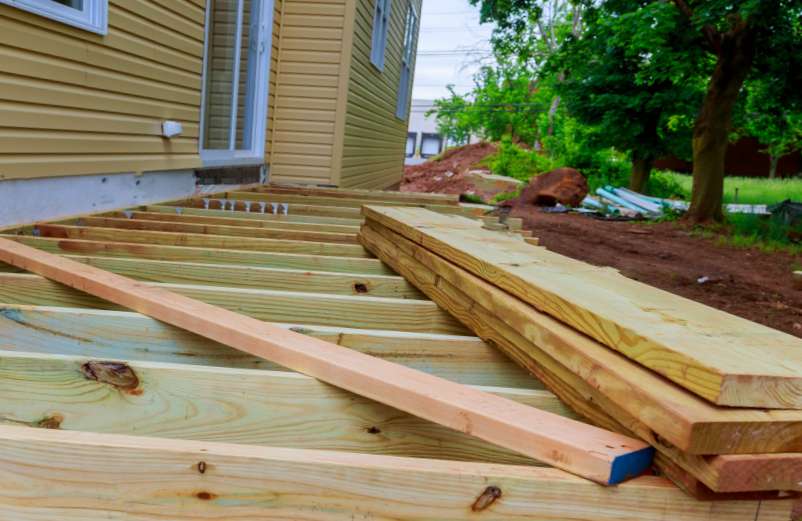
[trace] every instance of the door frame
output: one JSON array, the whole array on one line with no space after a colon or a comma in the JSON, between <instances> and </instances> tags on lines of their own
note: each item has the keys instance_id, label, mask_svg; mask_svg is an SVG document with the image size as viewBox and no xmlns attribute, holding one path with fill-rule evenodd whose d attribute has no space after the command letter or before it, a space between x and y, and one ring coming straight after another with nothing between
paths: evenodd
<instances>
[{"instance_id":1,"label":"door frame","mask_svg":"<svg viewBox=\"0 0 802 521\"><path fill-rule=\"evenodd\" d=\"M201 96L198 145L200 158L204 167L234 166L241 165L262 165L265 161L265 149L267 126L273 23L275 0L251 0L252 3L260 2L258 23L251 25L258 29L258 40L257 47L259 54L255 68L249 68L249 77L253 78L255 85L253 99L249 95L245 106L252 105L251 118L256 117L251 122L250 149L209 150L203 148L205 137L205 120L207 89L207 76L211 30L213 0L207 0L206 5L204 37L204 49L201 82L202 91ZM234 81L239 75L240 56L241 48L235 46L235 74L231 76L234 83L232 105L234 109L231 113L233 132L235 136L238 102L239 81ZM241 40L242 10L245 0L238 0L240 8L238 19L237 41ZM247 116L243 121L250 121Z\"/></svg>"}]
</instances>

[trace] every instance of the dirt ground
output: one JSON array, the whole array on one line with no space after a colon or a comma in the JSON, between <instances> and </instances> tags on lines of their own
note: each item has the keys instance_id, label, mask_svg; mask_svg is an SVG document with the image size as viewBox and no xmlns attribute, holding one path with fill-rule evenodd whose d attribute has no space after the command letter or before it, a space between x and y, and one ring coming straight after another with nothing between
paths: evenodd
<instances>
[{"instance_id":1,"label":"dirt ground","mask_svg":"<svg viewBox=\"0 0 802 521\"><path fill-rule=\"evenodd\" d=\"M628 222L609 222L574 214L550 214L534 209L515 208L511 215L524 218L525 225L550 250L597 265L614 267L629 277L802 338L802 290L793 288L792 271L802 265L802 258L788 253L768 253L753 249L743 249L720 245L713 240L693 235L685 225L670 222L646 225ZM708 282L699 283L701 277L708 277Z\"/></svg>"},{"instance_id":2,"label":"dirt ground","mask_svg":"<svg viewBox=\"0 0 802 521\"><path fill-rule=\"evenodd\" d=\"M473 189L473 185L464 179L464 174L478 162L496 151L495 145L488 143L479 143L447 150L440 161L424 163L420 165L405 167L404 177L399 191L456 194L461 194Z\"/></svg>"}]
</instances>

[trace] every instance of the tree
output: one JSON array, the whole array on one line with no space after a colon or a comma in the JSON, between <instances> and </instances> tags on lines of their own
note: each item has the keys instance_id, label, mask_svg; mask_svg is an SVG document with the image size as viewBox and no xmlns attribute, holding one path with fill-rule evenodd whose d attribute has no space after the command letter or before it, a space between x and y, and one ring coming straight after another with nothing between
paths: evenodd
<instances>
[{"instance_id":1,"label":"tree","mask_svg":"<svg viewBox=\"0 0 802 521\"><path fill-rule=\"evenodd\" d=\"M652 25L637 25L641 35L648 36L651 44L649 52L656 56L671 48L677 40L682 42L676 53L679 65L692 64L698 67L698 72L707 76L705 91L694 123L692 140L693 162L693 188L689 217L695 221L721 220L725 155L732 127L733 113L743 87L750 75L758 75L764 72L775 73L782 69L777 65L802 53L802 31L799 26L802 15L802 0L675 0L668 2L661 0L579 0L575 3L590 9L598 6L627 17L634 23L649 21ZM469 0L474 4L481 4L482 20L497 22L496 41L500 50L527 50L526 35L550 7L548 0ZM655 9L657 4L675 9L672 16L647 17L640 14ZM616 61L619 57L612 53L595 55L599 59ZM794 99L802 98L802 88L788 94ZM706 59L696 61L700 51L706 53ZM586 18L584 23L588 31L593 21ZM615 24L617 30L626 30L626 24Z\"/></svg>"},{"instance_id":2,"label":"tree","mask_svg":"<svg viewBox=\"0 0 802 521\"><path fill-rule=\"evenodd\" d=\"M673 26L659 19L680 16L671 5L656 3L633 12L620 10L622 2L607 2L601 5L587 8L584 15L586 29L581 35L569 37L552 59L549 67L564 78L556 85L570 114L594 131L589 134L591 143L601 148L612 147L630 154L632 164L630 182L630 189L644 193L655 160L669 153L684 156L690 142L693 110L702 99L703 85L697 71L702 52L688 58L686 51L688 34L664 35L654 31L642 31L643 27L663 28ZM662 46L655 46L654 39L669 42Z\"/></svg>"}]
</instances>

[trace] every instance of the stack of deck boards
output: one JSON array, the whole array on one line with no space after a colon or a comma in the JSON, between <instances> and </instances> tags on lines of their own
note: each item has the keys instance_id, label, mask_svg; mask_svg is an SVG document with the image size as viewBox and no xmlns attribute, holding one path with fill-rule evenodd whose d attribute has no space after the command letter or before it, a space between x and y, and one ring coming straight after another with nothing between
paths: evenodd
<instances>
[{"instance_id":1,"label":"stack of deck boards","mask_svg":"<svg viewBox=\"0 0 802 521\"><path fill-rule=\"evenodd\" d=\"M369 206L362 209L366 220L359 235L363 244L483 339L492 343L541 380L578 414L601 426L640 437L659 450L658 467L680 486L696 496L723 497L755 494L784 495L802 491L802 340L628 279L611 269L595 267L528 244L516 235L487 230L474 220L417 209Z\"/></svg>"},{"instance_id":2,"label":"stack of deck boards","mask_svg":"<svg viewBox=\"0 0 802 521\"><path fill-rule=\"evenodd\" d=\"M8 265L0 266L0 519L43 521L251 519L337 521L349 519L445 520L700 521L787 521L794 500L775 500L777 493L689 498L663 477L643 476L609 488L538 463L527 456L424 419L371 398L318 381L255 356ZM579 417L533 377L480 338L358 243L362 204L428 208L449 215L476 216L484 209L460 204L451 196L280 186L267 186L3 230L0 237L139 281L143 288L165 289L309 336L465 385L469 396L477 390L571 419ZM551 385L581 404L594 392L553 364ZM590 406L578 411L609 429L621 425Z\"/></svg>"}]
</instances>

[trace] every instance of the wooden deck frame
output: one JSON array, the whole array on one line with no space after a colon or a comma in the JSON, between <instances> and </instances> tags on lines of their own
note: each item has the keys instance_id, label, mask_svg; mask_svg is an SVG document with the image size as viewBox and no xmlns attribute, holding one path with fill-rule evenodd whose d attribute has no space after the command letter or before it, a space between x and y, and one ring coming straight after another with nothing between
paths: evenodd
<instances>
[{"instance_id":1,"label":"wooden deck frame","mask_svg":"<svg viewBox=\"0 0 802 521\"><path fill-rule=\"evenodd\" d=\"M653 449L642 442L505 400L423 373L306 336L284 330L257 320L174 293L129 279L7 240L0 238L0 260L158 319L298 371L350 391L423 418L482 439L600 483L615 484L638 475L651 464Z\"/></svg>"},{"instance_id":2,"label":"wooden deck frame","mask_svg":"<svg viewBox=\"0 0 802 521\"><path fill-rule=\"evenodd\" d=\"M560 479L524 480L521 496L512 496L503 485L499 499L494 483L517 483L517 466L483 465L499 471L493 475L479 473L480 464L377 456L353 453L328 453L361 469L365 462L366 479L338 494L307 495L308 502L288 503L280 493L281 503L257 501L246 504L226 502L228 497L244 497L240 494L218 496L208 490L209 481L191 484L185 480L167 492L167 503L158 504L110 490L101 498L76 480L69 480L75 498L87 498L77 519L105 519L111 505L125 504L126 510L140 516L163 515L181 521L209 515L272 519L303 516L315 508L319 521L348 517L356 510L369 515L408 519L435 516L439 519L499 519L567 516L580 521L587 519L662 520L667 508L680 521L755 519L788 521L789 501L759 501L759 497L776 498L777 494L708 494L697 481L684 488L698 496L716 500L715 504L691 501L664 481L646 477L623 486L650 484L622 502L613 501L598 487L578 489L562 472L543 468ZM0 304L0 349L39 351L48 364L71 358L130 360L139 367L156 367L176 363L221 367L275 369L279 366L135 313L92 309L54 308ZM300 324L273 324L278 327L333 342L462 383L521 388L512 394L538 394L542 384L497 353L495 347L474 337ZM121 229L114 240L92 240L21 236L7 237L55 253L131 262L135 259L217 265L217 269L232 265L338 273L348 276L378 275L391 276L395 273L375 258L345 257L154 244L124 241L128 231ZM237 211L219 209L219 202L206 210L202 198L144 206L99 217L126 218L130 215L150 221L313 231L354 232L362 221L360 216L337 217L341 210L324 205L290 205L290 215L260 213L256 202L245 212L245 203L237 203ZM124 439L135 443L138 455L156 463L165 461L151 443L187 448L195 442L60 431L41 444L37 457L46 445L54 461L69 461L76 474L89 453L109 455L108 462L119 459L105 450ZM23 504L15 497L0 495L0 504L23 520L38 521L43 511L69 521L77 511L54 500L51 491L65 492L69 488L57 478L41 488L49 492ZM0 426L0 462L9 451L16 460L5 477L0 467L0 484L16 484L20 475L30 476L43 467L9 446L31 447L22 438L38 444L41 431L26 429L34 435L18 434L20 428ZM289 464L300 473L299 481L283 485L288 494L320 488L312 484L320 473L318 451L298 449ZM466 502L459 499L452 509L431 492L448 484L461 499L466 477L480 475L484 491ZM422 499L404 494L403 510L386 506L399 503L392 491L365 492L375 480L398 482L399 476L417 484L411 491ZM203 441L197 453L219 455L231 463L221 445ZM195 462L193 477L209 478L214 465L204 459L202 473ZM374 194L342 194L318 193L326 197L374 199ZM215 484L239 486L229 473L214 476ZM172 485L184 478L172 473L171 459L158 473L168 473ZM270 447L230 446L235 452L244 447L251 456ZM260 472L274 461L268 458L253 464ZM283 194L298 193L292 187L272 191ZM419 204L453 204L449 202L419 200ZM228 196L224 193L205 196L217 201ZM465 214L477 214L485 208L470 208ZM352 482L340 474L337 482ZM270 192L273 186L253 190ZM7 438L5 428L16 432ZM241 480L249 487L253 480ZM54 476L43 473L45 481ZM683 474L674 480L689 479Z\"/></svg>"}]
</instances>

